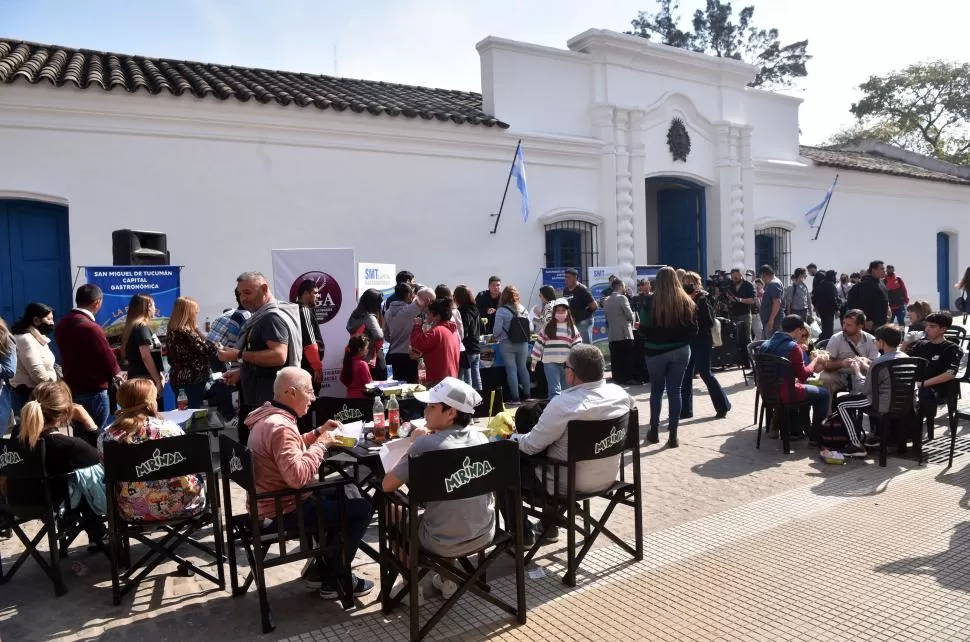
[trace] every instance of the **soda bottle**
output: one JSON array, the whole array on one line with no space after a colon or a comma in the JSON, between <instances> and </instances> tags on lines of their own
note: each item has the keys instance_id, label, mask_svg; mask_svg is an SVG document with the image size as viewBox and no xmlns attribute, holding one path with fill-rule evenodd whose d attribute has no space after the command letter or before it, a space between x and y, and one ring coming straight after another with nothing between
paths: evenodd
<instances>
[{"instance_id":1,"label":"soda bottle","mask_svg":"<svg viewBox=\"0 0 970 642\"><path fill-rule=\"evenodd\" d=\"M373 426L374 441L381 444L386 438L385 410L380 398L379 396L375 398L375 402L373 408L373 418L374 428Z\"/></svg>"},{"instance_id":2,"label":"soda bottle","mask_svg":"<svg viewBox=\"0 0 970 642\"><path fill-rule=\"evenodd\" d=\"M187 396L184 390L180 388L177 398L177 406L178 410L187 410L189 405Z\"/></svg>"},{"instance_id":3,"label":"soda bottle","mask_svg":"<svg viewBox=\"0 0 970 642\"><path fill-rule=\"evenodd\" d=\"M418 377L420 385L425 386L427 381L426 376L426 369L424 360L421 358L418 363Z\"/></svg>"},{"instance_id":4,"label":"soda bottle","mask_svg":"<svg viewBox=\"0 0 970 642\"><path fill-rule=\"evenodd\" d=\"M400 427L400 414L399 405L396 399L395 395L391 395L387 406L388 424L388 437L395 440L398 436L398 432Z\"/></svg>"}]
</instances>

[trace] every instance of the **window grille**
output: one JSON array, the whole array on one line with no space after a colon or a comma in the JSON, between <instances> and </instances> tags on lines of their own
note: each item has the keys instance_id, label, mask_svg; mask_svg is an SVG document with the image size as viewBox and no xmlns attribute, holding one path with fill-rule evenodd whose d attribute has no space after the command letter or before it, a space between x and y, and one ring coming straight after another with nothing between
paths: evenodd
<instances>
[{"instance_id":1,"label":"window grille","mask_svg":"<svg viewBox=\"0 0 970 642\"><path fill-rule=\"evenodd\" d=\"M598 266L598 234L597 225L588 222L576 220L567 220L545 225L546 268L564 268L573 267L579 269L584 279L588 277L588 268Z\"/></svg>"},{"instance_id":2,"label":"window grille","mask_svg":"<svg viewBox=\"0 0 970 642\"><path fill-rule=\"evenodd\" d=\"M790 231L780 227L770 227L755 231L755 253L756 263L755 270L758 271L762 265L769 265L775 270L775 275L785 283L789 282L791 271L791 264Z\"/></svg>"}]
</instances>

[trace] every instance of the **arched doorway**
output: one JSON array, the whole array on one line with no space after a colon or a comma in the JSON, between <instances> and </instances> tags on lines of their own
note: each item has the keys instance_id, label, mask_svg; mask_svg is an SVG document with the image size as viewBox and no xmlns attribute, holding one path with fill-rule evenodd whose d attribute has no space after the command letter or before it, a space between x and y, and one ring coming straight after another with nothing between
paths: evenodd
<instances>
[{"instance_id":1,"label":"arched doorway","mask_svg":"<svg viewBox=\"0 0 970 642\"><path fill-rule=\"evenodd\" d=\"M0 314L9 322L20 317L27 304L32 301L42 302L54 307L58 318L72 308L71 275L68 224L68 210L65 206L20 199L0 199Z\"/></svg>"},{"instance_id":2,"label":"arched doorway","mask_svg":"<svg viewBox=\"0 0 970 642\"><path fill-rule=\"evenodd\" d=\"M647 225L648 235L648 262L671 266L697 272L702 275L707 275L706 195L704 186L688 180L679 178L657 177L646 180ZM656 239L655 245L650 239Z\"/></svg>"}]
</instances>

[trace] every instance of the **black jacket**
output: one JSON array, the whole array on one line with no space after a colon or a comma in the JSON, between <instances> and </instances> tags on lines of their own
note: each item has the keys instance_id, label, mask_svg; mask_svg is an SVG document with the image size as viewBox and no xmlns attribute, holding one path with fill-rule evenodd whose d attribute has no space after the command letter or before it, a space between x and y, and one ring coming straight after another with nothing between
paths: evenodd
<instances>
[{"instance_id":1,"label":"black jacket","mask_svg":"<svg viewBox=\"0 0 970 642\"><path fill-rule=\"evenodd\" d=\"M473 304L466 304L458 307L458 311L464 328L464 335L463 344L467 353L472 354L479 354L481 350L480 340L481 334L480 314L477 306Z\"/></svg>"},{"instance_id":2,"label":"black jacket","mask_svg":"<svg viewBox=\"0 0 970 642\"><path fill-rule=\"evenodd\" d=\"M873 329L887 323L889 302L888 291L882 282L868 273L861 278L860 282L853 287L848 294L847 309L860 309L865 313L867 320L872 322Z\"/></svg>"},{"instance_id":3,"label":"black jacket","mask_svg":"<svg viewBox=\"0 0 970 642\"><path fill-rule=\"evenodd\" d=\"M838 291L835 283L827 279L816 282L812 293L814 306L819 313L834 314L839 308L839 302Z\"/></svg>"}]
</instances>

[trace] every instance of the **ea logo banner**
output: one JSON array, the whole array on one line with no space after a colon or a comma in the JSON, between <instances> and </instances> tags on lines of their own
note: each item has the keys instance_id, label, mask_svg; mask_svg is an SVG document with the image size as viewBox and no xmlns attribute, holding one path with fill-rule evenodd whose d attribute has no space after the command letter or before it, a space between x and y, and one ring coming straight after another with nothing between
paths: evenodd
<instances>
[{"instance_id":1,"label":"ea logo banner","mask_svg":"<svg viewBox=\"0 0 970 642\"><path fill-rule=\"evenodd\" d=\"M342 291L337 281L329 274L317 271L310 271L299 276L290 287L289 300L296 300L300 284L305 280L310 280L314 282L319 290L319 303L314 309L314 315L318 324L325 324L337 315L342 305Z\"/></svg>"}]
</instances>

